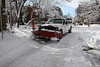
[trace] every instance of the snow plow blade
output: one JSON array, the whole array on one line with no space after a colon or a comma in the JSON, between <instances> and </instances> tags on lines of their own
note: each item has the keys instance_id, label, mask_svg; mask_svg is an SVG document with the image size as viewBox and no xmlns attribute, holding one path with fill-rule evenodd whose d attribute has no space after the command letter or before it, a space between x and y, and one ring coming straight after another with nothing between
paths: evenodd
<instances>
[{"instance_id":1,"label":"snow plow blade","mask_svg":"<svg viewBox=\"0 0 100 67\"><path fill-rule=\"evenodd\" d=\"M35 37L38 36L43 38L47 38L50 39L51 38L55 38L55 36L58 40L59 42L60 38L60 33L54 32L45 31L39 30L41 31L33 31L33 35L34 33Z\"/></svg>"}]
</instances>

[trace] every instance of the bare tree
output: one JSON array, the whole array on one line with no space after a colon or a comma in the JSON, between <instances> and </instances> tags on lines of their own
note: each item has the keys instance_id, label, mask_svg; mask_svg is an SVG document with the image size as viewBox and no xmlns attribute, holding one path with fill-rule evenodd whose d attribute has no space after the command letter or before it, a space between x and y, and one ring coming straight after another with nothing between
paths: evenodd
<instances>
[{"instance_id":1,"label":"bare tree","mask_svg":"<svg viewBox=\"0 0 100 67\"><path fill-rule=\"evenodd\" d=\"M7 7L8 11L11 12L12 11L14 12L9 14L16 14L12 16L14 16L15 19L16 17L16 24L18 28L19 26L21 16L22 8L27 0L7 0ZM10 10L11 8L11 11L9 11ZM11 19L11 18L10 17L10 19Z\"/></svg>"},{"instance_id":2,"label":"bare tree","mask_svg":"<svg viewBox=\"0 0 100 67\"><path fill-rule=\"evenodd\" d=\"M16 13L15 11L17 18L17 27L19 27L20 20L22 8L24 5L26 1L27 0L15 0L16 4L16 10L15 8Z\"/></svg>"}]
</instances>

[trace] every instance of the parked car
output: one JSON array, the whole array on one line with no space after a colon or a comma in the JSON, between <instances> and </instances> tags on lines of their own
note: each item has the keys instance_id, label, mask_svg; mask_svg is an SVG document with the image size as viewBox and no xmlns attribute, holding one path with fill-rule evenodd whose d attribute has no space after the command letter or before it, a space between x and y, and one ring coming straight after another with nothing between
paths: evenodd
<instances>
[{"instance_id":1,"label":"parked car","mask_svg":"<svg viewBox=\"0 0 100 67\"><path fill-rule=\"evenodd\" d=\"M82 26L84 24L81 22L77 24L80 25Z\"/></svg>"}]
</instances>

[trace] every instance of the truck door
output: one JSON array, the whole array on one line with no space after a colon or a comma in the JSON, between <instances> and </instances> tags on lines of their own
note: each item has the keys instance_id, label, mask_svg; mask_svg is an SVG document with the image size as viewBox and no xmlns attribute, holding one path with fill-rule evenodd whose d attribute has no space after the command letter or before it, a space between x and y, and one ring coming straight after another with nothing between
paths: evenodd
<instances>
[{"instance_id":1,"label":"truck door","mask_svg":"<svg viewBox=\"0 0 100 67\"><path fill-rule=\"evenodd\" d=\"M68 32L68 24L67 24L65 19L63 19L63 31L64 33Z\"/></svg>"}]
</instances>

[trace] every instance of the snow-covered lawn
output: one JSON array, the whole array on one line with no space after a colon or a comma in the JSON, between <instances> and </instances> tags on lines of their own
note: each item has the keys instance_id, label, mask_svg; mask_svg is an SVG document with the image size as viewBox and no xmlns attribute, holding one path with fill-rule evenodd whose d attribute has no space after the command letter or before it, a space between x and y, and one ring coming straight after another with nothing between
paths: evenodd
<instances>
[{"instance_id":1,"label":"snow-covered lawn","mask_svg":"<svg viewBox=\"0 0 100 67\"><path fill-rule=\"evenodd\" d=\"M99 50L100 40L100 25L92 25L91 27L83 26L79 26L73 27L73 31L70 35L69 33L64 35L60 42L50 40L46 40L42 39L43 40L37 40L35 41L30 39L31 33L31 28L29 28L29 27L25 29L24 26L21 26L21 28L14 28L14 33L10 33L9 31L4 32L4 39L2 40L0 39L0 67L100 67L99 64L99 60L100 54ZM87 46L94 48L93 50L83 51ZM1 32L0 34L0 38L1 38Z\"/></svg>"}]
</instances>

